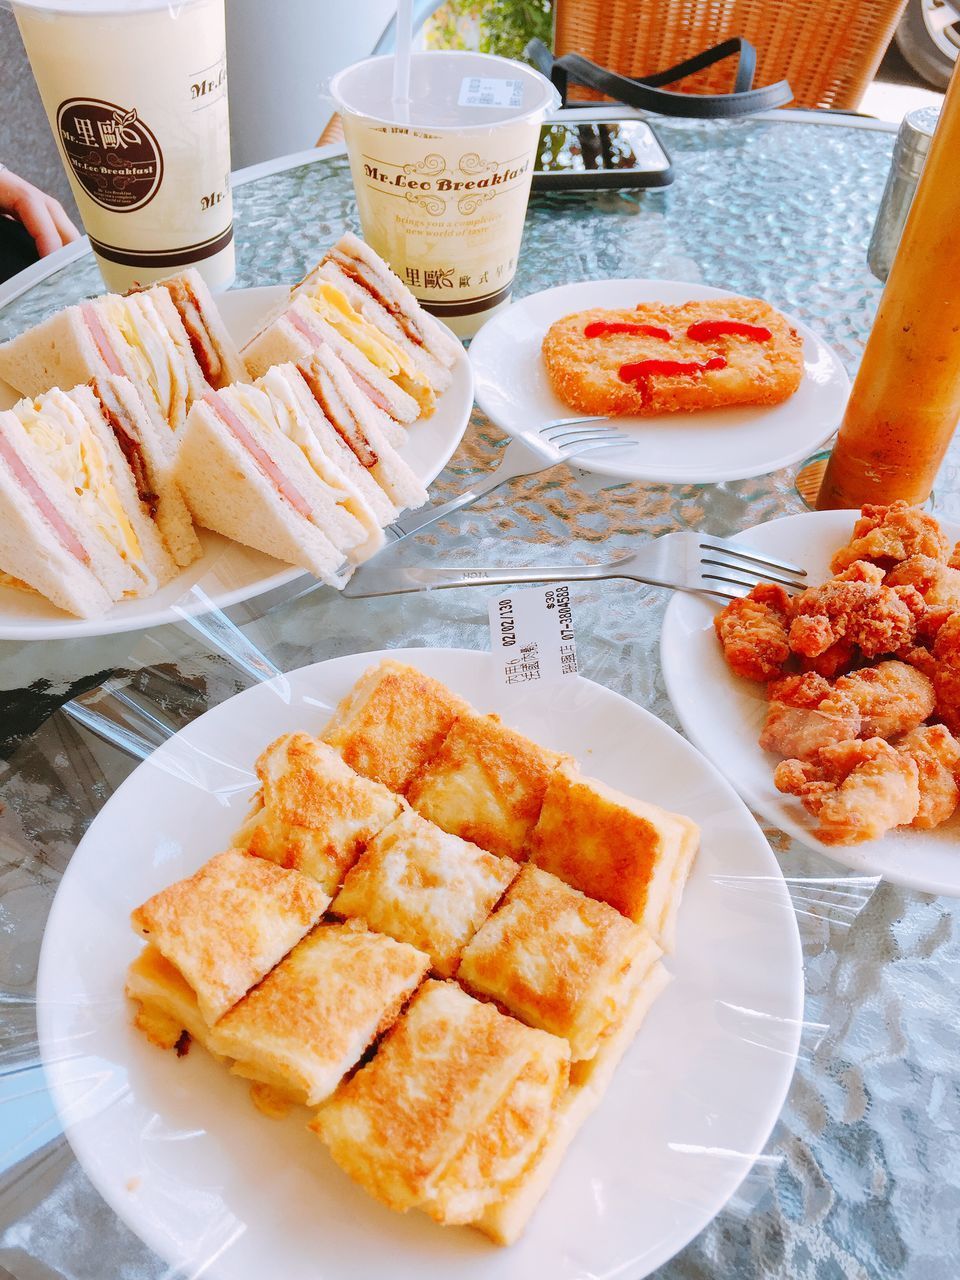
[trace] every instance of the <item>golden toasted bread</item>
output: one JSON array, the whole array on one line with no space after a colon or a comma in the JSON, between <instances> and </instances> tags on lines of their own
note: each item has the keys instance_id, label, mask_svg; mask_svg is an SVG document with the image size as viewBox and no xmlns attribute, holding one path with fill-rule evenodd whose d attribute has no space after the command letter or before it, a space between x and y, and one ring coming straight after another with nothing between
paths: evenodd
<instances>
[{"instance_id":1,"label":"golden toasted bread","mask_svg":"<svg viewBox=\"0 0 960 1280\"><path fill-rule=\"evenodd\" d=\"M159 892L131 913L133 928L147 938L179 972L196 994L200 1012L207 1025L215 1022L273 968L317 921L331 900L316 883L294 870L287 870L234 848L209 859L194 875Z\"/></svg>"},{"instance_id":2,"label":"golden toasted bread","mask_svg":"<svg viewBox=\"0 0 960 1280\"><path fill-rule=\"evenodd\" d=\"M343 924L320 924L253 990L221 1019L209 1034L213 1050L234 1060L233 1073L282 1090L293 1100L315 1106L331 1094L348 1070L354 1067L376 1036L390 1026L429 968L429 957L412 947L366 929L360 921Z\"/></svg>"},{"instance_id":3,"label":"golden toasted bread","mask_svg":"<svg viewBox=\"0 0 960 1280\"><path fill-rule=\"evenodd\" d=\"M581 776L574 764L564 763L552 774L538 821L530 840L529 859L594 899L607 903L649 931L665 949L672 949L676 914L682 891L699 844L699 828L691 820L619 792L598 781Z\"/></svg>"},{"instance_id":4,"label":"golden toasted bread","mask_svg":"<svg viewBox=\"0 0 960 1280\"><path fill-rule=\"evenodd\" d=\"M413 776L437 751L457 716L469 713L469 705L442 684L412 667L387 659L367 671L339 705L322 735L324 741L336 749L352 769L404 795Z\"/></svg>"},{"instance_id":5,"label":"golden toasted bread","mask_svg":"<svg viewBox=\"0 0 960 1280\"><path fill-rule=\"evenodd\" d=\"M457 719L436 755L419 773L409 788L408 799L417 811L440 827L495 854L517 858L521 855L538 817L551 773L564 757L537 745L505 725L496 717L471 713Z\"/></svg>"},{"instance_id":6,"label":"golden toasted bread","mask_svg":"<svg viewBox=\"0 0 960 1280\"><path fill-rule=\"evenodd\" d=\"M551 325L541 345L549 379L557 396L573 409L586 414L651 415L720 408L733 405L770 405L782 402L797 390L803 374L803 344L800 335L778 311L759 299L727 298L679 305L642 304L632 309L593 309L568 315ZM716 322L731 322L736 331L718 332L698 327Z\"/></svg>"},{"instance_id":7,"label":"golden toasted bread","mask_svg":"<svg viewBox=\"0 0 960 1280\"><path fill-rule=\"evenodd\" d=\"M369 840L399 814L402 802L383 786L353 772L330 746L304 733L292 733L275 740L260 756L255 767L263 785L247 821L234 841L256 855L310 875L329 893L335 892L344 875Z\"/></svg>"},{"instance_id":8,"label":"golden toasted bread","mask_svg":"<svg viewBox=\"0 0 960 1280\"><path fill-rule=\"evenodd\" d=\"M376 836L347 875L331 909L339 915L363 918L369 926L429 953L434 972L443 977L454 976L461 950L496 904L520 867L512 859L500 858L442 830L408 809Z\"/></svg>"},{"instance_id":9,"label":"golden toasted bread","mask_svg":"<svg viewBox=\"0 0 960 1280\"><path fill-rule=\"evenodd\" d=\"M497 910L489 917L463 951L457 979L470 990L493 999L508 1012L530 1024L568 1040L573 1061L594 1057L604 1033L619 1024L662 951L645 931L602 902L592 900L545 871L527 864L517 876Z\"/></svg>"},{"instance_id":10,"label":"golden toasted bread","mask_svg":"<svg viewBox=\"0 0 960 1280\"><path fill-rule=\"evenodd\" d=\"M520 1182L551 1135L558 1106L568 1083L569 1048L562 1040L525 1026L467 995L455 983L426 981L371 1061L350 1078L320 1110L310 1126L323 1139L337 1163L373 1196L400 1212L417 1206L442 1223L472 1223Z\"/></svg>"},{"instance_id":11,"label":"golden toasted bread","mask_svg":"<svg viewBox=\"0 0 960 1280\"><path fill-rule=\"evenodd\" d=\"M177 969L165 959L155 946L147 945L128 968L125 993L138 1004L134 1024L159 1048L175 1048L182 1055L193 1038L208 1048L209 1029L201 1014L195 993Z\"/></svg>"}]
</instances>

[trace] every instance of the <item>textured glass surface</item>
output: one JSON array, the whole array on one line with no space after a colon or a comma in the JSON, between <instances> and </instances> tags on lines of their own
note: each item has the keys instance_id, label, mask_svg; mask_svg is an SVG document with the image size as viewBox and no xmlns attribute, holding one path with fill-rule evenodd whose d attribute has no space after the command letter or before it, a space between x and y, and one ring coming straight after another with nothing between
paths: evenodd
<instances>
[{"instance_id":1,"label":"textured glass surface","mask_svg":"<svg viewBox=\"0 0 960 1280\"><path fill-rule=\"evenodd\" d=\"M956 1016L960 955L953 903L883 885L866 901L870 887L767 828L792 885L804 942L808 1022L794 1083L774 1137L736 1198L696 1240L656 1274L662 1280L771 1276L823 1280L953 1276L960 1198L960 1021ZM137 694L173 729L252 680L240 661L212 653L203 636L185 624L138 636L0 647L0 796L0 1066L10 1073L0 1097L0 1118L15 1104L24 1123L8 1144L0 1187L0 1265L20 1280L58 1275L77 1280L168 1275L98 1198L56 1134L36 1071L32 995L39 938L57 882L82 831L134 762L81 730L56 707L115 672L132 673ZM866 266L866 248L894 141L887 132L811 123L752 121L726 125L657 122L677 175L673 186L658 192L550 195L532 201L516 289L520 294L570 281L613 276L650 276L703 282L764 297L802 318L834 345L853 373L881 290ZM801 508L791 472L720 486L623 485L608 490L561 468L514 484L419 537L410 554L443 561L536 563L604 557L641 539L688 527L726 534ZM242 625L243 634L281 670L340 654L395 645L487 647L487 588L349 601L324 588ZM240 286L296 279L356 215L346 160L337 157L248 183L236 191ZM573 591L582 670L675 724L659 668L658 641L667 592L609 581ZM0 314L0 338L101 287L91 258L51 276ZM431 492L452 497L475 472L491 468L505 442L498 431L476 413L463 443ZM957 519L960 499L955 448L937 485L938 510Z\"/></svg>"}]
</instances>

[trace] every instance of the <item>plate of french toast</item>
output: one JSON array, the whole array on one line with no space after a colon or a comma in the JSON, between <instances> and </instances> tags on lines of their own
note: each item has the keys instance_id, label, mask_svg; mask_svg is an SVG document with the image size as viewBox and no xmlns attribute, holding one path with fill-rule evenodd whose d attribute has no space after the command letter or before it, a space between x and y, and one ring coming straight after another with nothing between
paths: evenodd
<instances>
[{"instance_id":1,"label":"plate of french toast","mask_svg":"<svg viewBox=\"0 0 960 1280\"><path fill-rule=\"evenodd\" d=\"M335 658L256 686L214 708L160 747L117 791L90 827L64 875L46 927L37 983L39 1045L58 1113L83 1168L118 1215L169 1264L225 1279L385 1276L406 1280L647 1275L691 1239L731 1195L770 1134L793 1072L804 1001L799 936L785 884L760 829L722 776L674 731L625 698L575 675L541 690L503 688L489 653L408 649Z\"/></svg>"},{"instance_id":2,"label":"plate of french toast","mask_svg":"<svg viewBox=\"0 0 960 1280\"><path fill-rule=\"evenodd\" d=\"M520 438L557 419L596 415L609 417L629 440L622 446L584 453L576 462L580 468L619 479L674 483L713 483L767 474L810 455L837 429L850 389L840 357L812 329L760 298L743 296L696 282L649 279L607 279L569 284L525 296L485 324L470 347L479 407L503 430Z\"/></svg>"},{"instance_id":3,"label":"plate of french toast","mask_svg":"<svg viewBox=\"0 0 960 1280\"><path fill-rule=\"evenodd\" d=\"M66 308L0 345L0 638L22 639L104 634L158 625L199 609L235 604L306 573L337 588L389 538L384 532L404 509L417 507L463 435L473 403L472 374L461 343L420 305L385 263L359 238L347 232L299 283L212 295L195 269L122 297L108 294Z\"/></svg>"}]
</instances>

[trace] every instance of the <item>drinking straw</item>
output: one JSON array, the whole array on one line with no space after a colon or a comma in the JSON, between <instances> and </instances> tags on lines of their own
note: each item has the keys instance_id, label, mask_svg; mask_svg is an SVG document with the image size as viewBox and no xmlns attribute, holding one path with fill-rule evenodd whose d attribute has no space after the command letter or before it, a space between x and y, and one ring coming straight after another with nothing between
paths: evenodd
<instances>
[{"instance_id":1,"label":"drinking straw","mask_svg":"<svg viewBox=\"0 0 960 1280\"><path fill-rule=\"evenodd\" d=\"M396 23L396 34L392 101L397 121L406 122L409 118L411 52L413 28L412 0L398 0Z\"/></svg>"}]
</instances>

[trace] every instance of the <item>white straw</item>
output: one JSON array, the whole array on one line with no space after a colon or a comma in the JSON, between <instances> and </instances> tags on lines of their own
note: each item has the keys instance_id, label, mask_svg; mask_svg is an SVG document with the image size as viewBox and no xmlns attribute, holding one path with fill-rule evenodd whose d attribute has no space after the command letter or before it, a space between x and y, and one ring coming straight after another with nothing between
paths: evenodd
<instances>
[{"instance_id":1,"label":"white straw","mask_svg":"<svg viewBox=\"0 0 960 1280\"><path fill-rule=\"evenodd\" d=\"M396 37L394 61L393 92L392 99L397 121L406 122L409 118L411 52L413 28L412 0L398 0L396 23Z\"/></svg>"}]
</instances>

